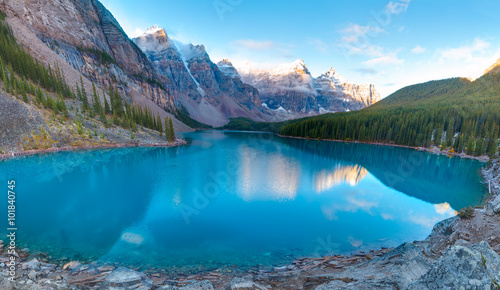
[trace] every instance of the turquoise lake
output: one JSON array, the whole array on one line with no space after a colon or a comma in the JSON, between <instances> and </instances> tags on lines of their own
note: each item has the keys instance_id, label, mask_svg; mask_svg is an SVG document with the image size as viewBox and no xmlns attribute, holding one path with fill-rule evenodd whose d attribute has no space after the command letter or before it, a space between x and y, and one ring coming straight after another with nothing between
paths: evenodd
<instances>
[{"instance_id":1,"label":"turquoise lake","mask_svg":"<svg viewBox=\"0 0 500 290\"><path fill-rule=\"evenodd\" d=\"M93 260L151 267L195 267L199 269L231 265L246 266L265 265L282 265L297 257L343 254L383 247L392 247L406 241L424 239L431 231L435 223L452 216L463 207L480 205L488 196L479 171L485 164L478 161L440 156L409 149L362 144L288 139L265 133L202 131L182 135L190 144L177 148L136 148L67 152L14 159L0 162L0 177L6 185L8 179L16 180L18 243L34 251L41 251L56 259ZM5 240L7 224L7 211L5 206L4 222L0 232Z\"/></svg>"}]
</instances>

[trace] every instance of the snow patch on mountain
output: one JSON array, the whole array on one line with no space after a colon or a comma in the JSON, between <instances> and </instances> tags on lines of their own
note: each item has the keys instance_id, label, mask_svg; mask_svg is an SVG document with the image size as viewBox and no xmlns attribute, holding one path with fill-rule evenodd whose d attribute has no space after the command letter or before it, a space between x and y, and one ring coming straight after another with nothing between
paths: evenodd
<instances>
[{"instance_id":1,"label":"snow patch on mountain","mask_svg":"<svg viewBox=\"0 0 500 290\"><path fill-rule=\"evenodd\" d=\"M144 33L145 34L153 34L161 30L164 30L156 25L153 26L147 29L146 30Z\"/></svg>"},{"instance_id":2,"label":"snow patch on mountain","mask_svg":"<svg viewBox=\"0 0 500 290\"><path fill-rule=\"evenodd\" d=\"M194 77L188 66L187 61L191 59L195 53L195 51L191 48L195 47L191 44L187 45L183 44L182 43L177 41L173 41L174 44L184 64L184 66L192 79L195 83L198 91L203 98L207 95L206 94L205 92L201 87L199 83ZM185 57L187 53L188 57ZM181 49L178 48L181 47Z\"/></svg>"},{"instance_id":3,"label":"snow patch on mountain","mask_svg":"<svg viewBox=\"0 0 500 290\"><path fill-rule=\"evenodd\" d=\"M232 78L240 78L240 76L238 72L233 65L228 59L223 59L217 63L218 68L226 75Z\"/></svg>"},{"instance_id":4,"label":"snow patch on mountain","mask_svg":"<svg viewBox=\"0 0 500 290\"><path fill-rule=\"evenodd\" d=\"M291 63L284 64L267 69L259 69L254 66L245 66L238 70L243 81L255 87L259 90L262 101L266 103L270 109L276 109L281 106L290 111L308 114L320 114L328 111L333 112L352 110L358 110L368 106L380 100L380 97L373 85L359 85L351 83L332 68L315 79L311 74L303 60L297 60Z\"/></svg>"}]
</instances>

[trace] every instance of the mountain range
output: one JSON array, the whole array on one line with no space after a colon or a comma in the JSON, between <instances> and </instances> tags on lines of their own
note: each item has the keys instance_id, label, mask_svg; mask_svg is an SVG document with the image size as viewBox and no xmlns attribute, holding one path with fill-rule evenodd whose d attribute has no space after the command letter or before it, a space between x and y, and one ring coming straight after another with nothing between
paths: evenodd
<instances>
[{"instance_id":1,"label":"mountain range","mask_svg":"<svg viewBox=\"0 0 500 290\"><path fill-rule=\"evenodd\" d=\"M123 100L149 108L154 115L160 114L161 118L168 116L173 117L175 129L183 131L204 124L216 127L227 124L231 118L243 117L256 121L279 121L326 113L359 110L377 102L380 98L373 85L358 85L350 83L332 69L316 78L311 75L304 62L300 60L268 70L250 71L239 71L226 59L214 64L203 45L183 44L170 38L163 28L153 27L140 36L131 40L111 13L97 0L39 0L5 0L0 3L0 8L6 15L18 42L28 49L35 57L46 65L58 65L70 85L77 83L82 77L86 89L90 92L93 83L107 92L109 88L117 88Z\"/></svg>"},{"instance_id":2,"label":"mountain range","mask_svg":"<svg viewBox=\"0 0 500 290\"><path fill-rule=\"evenodd\" d=\"M374 85L369 84L365 85L357 85L349 82L332 68L320 76L316 78L312 76L303 60L298 60L292 63L283 65L267 70L251 70L240 72L243 81L250 84L259 90L263 106L273 110L284 110L288 112L299 113L305 115L315 115L330 112L339 112L359 110L380 101L380 95L375 89Z\"/></svg>"},{"instance_id":3,"label":"mountain range","mask_svg":"<svg viewBox=\"0 0 500 290\"><path fill-rule=\"evenodd\" d=\"M291 64L286 64L270 70L251 71L239 72L228 59L224 59L216 64L212 62L203 45L182 44L170 38L164 30L156 26L150 28L142 35L133 39L134 43L147 55L159 74L166 76L171 82L167 87L171 93L177 97L193 118L200 122L216 126L226 125L230 118L243 117L258 121L276 121L330 112L357 110L377 102L381 98L372 85L357 85L349 83L332 69L316 79L312 77L303 61L299 60Z\"/></svg>"}]
</instances>

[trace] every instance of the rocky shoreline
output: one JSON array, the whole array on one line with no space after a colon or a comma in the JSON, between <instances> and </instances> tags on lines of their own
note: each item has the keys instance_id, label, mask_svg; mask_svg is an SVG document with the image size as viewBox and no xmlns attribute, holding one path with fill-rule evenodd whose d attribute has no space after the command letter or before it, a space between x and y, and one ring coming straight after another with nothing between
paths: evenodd
<instances>
[{"instance_id":1,"label":"rocky shoreline","mask_svg":"<svg viewBox=\"0 0 500 290\"><path fill-rule=\"evenodd\" d=\"M407 242L393 249L384 248L374 251L357 253L349 256L331 256L319 258L306 257L294 260L292 264L271 269L220 269L199 273L194 275L182 274L171 275L164 269L151 269L141 272L116 265L94 263L84 264L74 260L68 263L51 264L47 258L39 253L30 253L28 249L18 249L15 255L17 263L14 281L9 280L9 264L10 258L2 242L2 253L0 257L0 289L183 289L187 290L208 289L316 289L320 290L333 289L460 289L496 289L500 280L500 205L500 160L496 159L482 172L491 189L492 197L482 209L475 209L472 216L449 218L435 225L429 237L422 241Z\"/></svg>"},{"instance_id":2,"label":"rocky shoreline","mask_svg":"<svg viewBox=\"0 0 500 290\"><path fill-rule=\"evenodd\" d=\"M165 148L182 146L188 144L185 140L177 138L177 140L173 142L155 143L143 143L139 142L131 143L106 143L97 145L75 146L53 147L45 149L28 150L15 152L10 153L0 154L0 161L3 160L16 157L43 154L59 152L72 151L87 150L108 149L119 148L142 147L163 147Z\"/></svg>"}]
</instances>

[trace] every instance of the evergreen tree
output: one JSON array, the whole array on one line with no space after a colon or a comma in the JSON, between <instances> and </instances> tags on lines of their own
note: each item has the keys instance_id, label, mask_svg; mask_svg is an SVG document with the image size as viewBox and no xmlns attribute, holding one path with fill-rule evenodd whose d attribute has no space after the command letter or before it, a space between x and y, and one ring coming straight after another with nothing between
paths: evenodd
<instances>
[{"instance_id":1,"label":"evergreen tree","mask_svg":"<svg viewBox=\"0 0 500 290\"><path fill-rule=\"evenodd\" d=\"M20 89L22 98L25 103L28 103L28 99L25 88L24 89L24 85L23 87L22 85Z\"/></svg>"},{"instance_id":2,"label":"evergreen tree","mask_svg":"<svg viewBox=\"0 0 500 290\"><path fill-rule=\"evenodd\" d=\"M159 113L158 112L157 119L158 130L160 134L160 136L162 136L163 132L163 128L161 118Z\"/></svg>"},{"instance_id":3,"label":"evergreen tree","mask_svg":"<svg viewBox=\"0 0 500 290\"><path fill-rule=\"evenodd\" d=\"M81 88L80 93L81 91L82 104L83 102L82 107L84 111L88 111L90 110L90 106L88 100L87 93L85 89L82 77L80 77Z\"/></svg>"},{"instance_id":4,"label":"evergreen tree","mask_svg":"<svg viewBox=\"0 0 500 290\"><path fill-rule=\"evenodd\" d=\"M172 120L169 116L168 121L168 131L167 140L170 142L175 141L175 133Z\"/></svg>"},{"instance_id":5,"label":"evergreen tree","mask_svg":"<svg viewBox=\"0 0 500 290\"><path fill-rule=\"evenodd\" d=\"M168 118L167 116L165 119L165 136L167 141L171 141L169 139L171 136L170 128Z\"/></svg>"},{"instance_id":6,"label":"evergreen tree","mask_svg":"<svg viewBox=\"0 0 500 290\"><path fill-rule=\"evenodd\" d=\"M476 144L476 156L480 156L484 155L485 151L484 153L484 140L481 138L479 138Z\"/></svg>"},{"instance_id":7,"label":"evergreen tree","mask_svg":"<svg viewBox=\"0 0 500 290\"><path fill-rule=\"evenodd\" d=\"M111 110L107 100L104 96L104 106L105 104L104 109L106 114L111 114Z\"/></svg>"}]
</instances>

